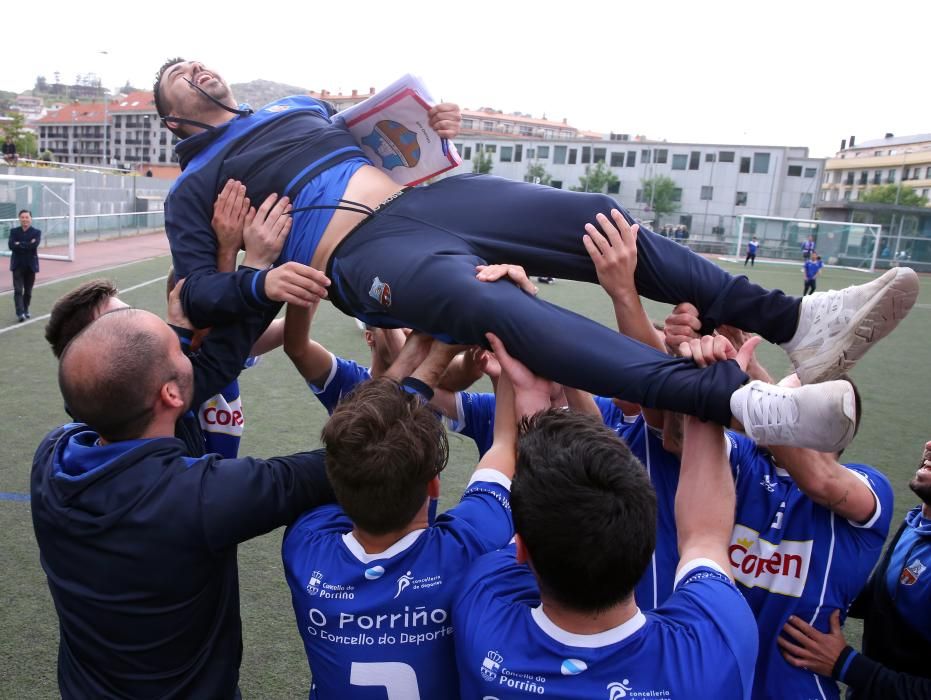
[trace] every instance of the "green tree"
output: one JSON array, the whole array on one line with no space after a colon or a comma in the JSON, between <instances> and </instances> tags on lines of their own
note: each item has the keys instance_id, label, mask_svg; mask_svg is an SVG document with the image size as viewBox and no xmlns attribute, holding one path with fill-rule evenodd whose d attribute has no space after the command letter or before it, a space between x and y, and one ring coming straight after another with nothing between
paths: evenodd
<instances>
[{"instance_id":1,"label":"green tree","mask_svg":"<svg viewBox=\"0 0 931 700\"><path fill-rule=\"evenodd\" d=\"M590 166L586 166L584 175L580 178L578 186L569 188L572 190L577 191L604 193L611 187L618 185L619 181L618 177L607 167L603 161L599 161L594 167Z\"/></svg>"},{"instance_id":2,"label":"green tree","mask_svg":"<svg viewBox=\"0 0 931 700\"><path fill-rule=\"evenodd\" d=\"M922 207L928 205L928 198L920 195L911 187L906 185L888 184L871 188L860 194L859 201L868 203L891 204L895 205L897 201L900 206Z\"/></svg>"},{"instance_id":3,"label":"green tree","mask_svg":"<svg viewBox=\"0 0 931 700\"><path fill-rule=\"evenodd\" d=\"M476 150L473 160L473 173L482 174L487 174L491 172L493 165L493 161L491 155L485 152L483 148L479 150Z\"/></svg>"},{"instance_id":4,"label":"green tree","mask_svg":"<svg viewBox=\"0 0 931 700\"><path fill-rule=\"evenodd\" d=\"M674 180L667 176L661 175L648 179L642 180L642 200L653 212L657 222L662 215L675 212L678 208L675 196L677 186Z\"/></svg>"},{"instance_id":5,"label":"green tree","mask_svg":"<svg viewBox=\"0 0 931 700\"><path fill-rule=\"evenodd\" d=\"M16 145L17 152L20 157L35 158L38 152L36 135L25 129L25 118L23 114L19 112L14 112L9 114L11 121L2 126L5 141L7 137L12 137Z\"/></svg>"},{"instance_id":6,"label":"green tree","mask_svg":"<svg viewBox=\"0 0 931 700\"><path fill-rule=\"evenodd\" d=\"M524 181L544 185L549 185L551 181L551 176L548 174L543 165L538 162L529 163L524 177Z\"/></svg>"}]
</instances>

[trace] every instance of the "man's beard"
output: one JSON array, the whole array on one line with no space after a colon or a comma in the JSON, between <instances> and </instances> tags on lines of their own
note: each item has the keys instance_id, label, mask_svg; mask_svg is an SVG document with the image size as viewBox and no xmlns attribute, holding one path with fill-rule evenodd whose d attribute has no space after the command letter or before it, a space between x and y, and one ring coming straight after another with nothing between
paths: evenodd
<instances>
[{"instance_id":1,"label":"man's beard","mask_svg":"<svg viewBox=\"0 0 931 700\"><path fill-rule=\"evenodd\" d=\"M909 487L919 498L925 505L931 506L931 483L925 482L919 482L918 478L916 477L909 482Z\"/></svg>"}]
</instances>

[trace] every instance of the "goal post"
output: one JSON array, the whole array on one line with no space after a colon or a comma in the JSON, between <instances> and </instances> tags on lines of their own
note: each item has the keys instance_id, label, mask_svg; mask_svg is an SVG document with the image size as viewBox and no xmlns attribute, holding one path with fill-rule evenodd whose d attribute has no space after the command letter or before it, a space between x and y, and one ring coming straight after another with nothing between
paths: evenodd
<instances>
[{"instance_id":1,"label":"goal post","mask_svg":"<svg viewBox=\"0 0 931 700\"><path fill-rule=\"evenodd\" d=\"M827 264L875 270L882 237L881 225L871 224L749 215L738 215L734 255L739 261L745 255L747 243L754 238L759 242L759 257L780 258L799 262L802 258L802 245L810 236L814 238L817 252Z\"/></svg>"},{"instance_id":2,"label":"goal post","mask_svg":"<svg viewBox=\"0 0 931 700\"><path fill-rule=\"evenodd\" d=\"M18 212L23 209L32 211L34 224L43 232L42 247L67 245L67 254L55 254L39 251L39 257L43 259L75 261L76 224L76 190L74 178L48 177L0 174L0 230L8 230L19 225ZM0 251L5 255L10 255L9 251Z\"/></svg>"}]
</instances>

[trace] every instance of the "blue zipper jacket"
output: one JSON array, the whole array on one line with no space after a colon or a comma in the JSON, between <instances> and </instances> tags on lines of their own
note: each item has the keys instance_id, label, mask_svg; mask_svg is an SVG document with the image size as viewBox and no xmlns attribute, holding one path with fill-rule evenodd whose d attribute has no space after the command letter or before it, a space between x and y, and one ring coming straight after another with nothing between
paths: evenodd
<instances>
[{"instance_id":1,"label":"blue zipper jacket","mask_svg":"<svg viewBox=\"0 0 931 700\"><path fill-rule=\"evenodd\" d=\"M202 327L236 322L241 313L252 310L266 311L278 307L265 296L264 283L267 272L244 268L232 274L216 273L217 242L211 223L214 202L229 178L245 183L250 201L257 207L271 193L289 196L293 202L305 186L329 168L353 158L364 158L364 153L342 124L330 121L330 110L326 104L308 96L295 96L273 102L252 115L233 118L221 126L185 139L175 146L183 172L173 185L165 205L165 224L171 247L176 276L186 279L181 295L185 313L195 326Z\"/></svg>"},{"instance_id":2,"label":"blue zipper jacket","mask_svg":"<svg viewBox=\"0 0 931 700\"><path fill-rule=\"evenodd\" d=\"M186 456L182 441L166 437L97 445L98 436L83 424L68 424L49 433L36 452L31 476L32 516L42 564L59 617L60 633L58 680L63 698L232 698L236 690L242 651L236 544L294 521L304 511L335 500L326 478L322 450L269 459L222 459L213 454L197 460Z\"/></svg>"}]
</instances>

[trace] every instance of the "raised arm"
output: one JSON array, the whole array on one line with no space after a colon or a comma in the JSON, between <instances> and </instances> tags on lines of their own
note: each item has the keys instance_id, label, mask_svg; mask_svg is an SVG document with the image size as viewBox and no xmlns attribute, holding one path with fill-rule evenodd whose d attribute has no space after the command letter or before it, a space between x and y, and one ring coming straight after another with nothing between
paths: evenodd
<instances>
[{"instance_id":1,"label":"raised arm","mask_svg":"<svg viewBox=\"0 0 931 700\"><path fill-rule=\"evenodd\" d=\"M734 482L725 450L725 443L722 428L712 423L689 416L685 420L684 440L679 481L675 499L675 518L680 558L679 567L695 559L702 558L711 560L730 576L728 549L733 528L736 499Z\"/></svg>"},{"instance_id":2,"label":"raised arm","mask_svg":"<svg viewBox=\"0 0 931 700\"><path fill-rule=\"evenodd\" d=\"M319 304L314 304L309 307L304 307L288 304L284 322L283 345L285 352L305 381L322 388L331 370L333 360L330 352L323 346L309 337L312 320Z\"/></svg>"}]
</instances>

